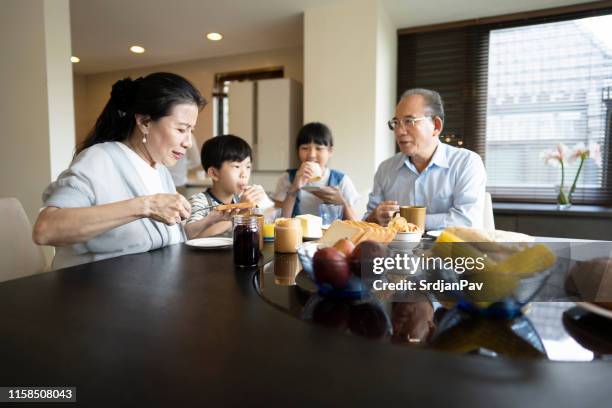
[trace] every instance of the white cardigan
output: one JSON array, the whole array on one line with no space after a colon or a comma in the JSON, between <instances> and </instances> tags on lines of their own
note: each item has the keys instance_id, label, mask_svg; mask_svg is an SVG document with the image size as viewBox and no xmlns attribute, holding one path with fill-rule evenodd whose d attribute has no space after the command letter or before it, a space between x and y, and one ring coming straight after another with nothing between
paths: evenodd
<instances>
[{"instance_id":1,"label":"white cardigan","mask_svg":"<svg viewBox=\"0 0 612 408\"><path fill-rule=\"evenodd\" d=\"M95 145L80 152L74 159L69 168L60 174L57 180L49 185L43 194L44 207L74 208L87 207L111 203L149 194L129 158L116 142L107 142ZM52 268L60 268L128 254L144 252L166 246L170 243L170 234L169 227L162 223L147 218L143 218L115 228L85 242L69 246L57 247ZM169 193L176 192L170 173L165 166L159 166L164 192Z\"/></svg>"}]
</instances>

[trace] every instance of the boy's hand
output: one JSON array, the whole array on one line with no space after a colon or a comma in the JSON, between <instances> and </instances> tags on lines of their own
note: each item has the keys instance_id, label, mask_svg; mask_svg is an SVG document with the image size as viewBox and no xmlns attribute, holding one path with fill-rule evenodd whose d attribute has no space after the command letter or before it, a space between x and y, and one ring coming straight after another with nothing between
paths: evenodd
<instances>
[{"instance_id":1,"label":"boy's hand","mask_svg":"<svg viewBox=\"0 0 612 408\"><path fill-rule=\"evenodd\" d=\"M242 211L239 209L234 209L220 210L214 209L209 213L208 217L212 217L210 219L214 222L227 221L231 221L234 216L239 214Z\"/></svg>"},{"instance_id":2,"label":"boy's hand","mask_svg":"<svg viewBox=\"0 0 612 408\"><path fill-rule=\"evenodd\" d=\"M258 185L254 185L252 186L248 186L244 189L242 194L240 198L240 202L247 202L257 204L261 204L265 200L266 194L262 186Z\"/></svg>"}]
</instances>

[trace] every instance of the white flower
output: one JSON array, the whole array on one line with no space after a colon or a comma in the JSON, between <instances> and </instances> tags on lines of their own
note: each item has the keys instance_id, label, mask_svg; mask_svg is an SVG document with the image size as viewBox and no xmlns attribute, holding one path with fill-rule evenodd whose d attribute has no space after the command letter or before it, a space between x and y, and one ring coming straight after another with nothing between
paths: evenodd
<instances>
[{"instance_id":1,"label":"white flower","mask_svg":"<svg viewBox=\"0 0 612 408\"><path fill-rule=\"evenodd\" d=\"M558 167L562 163L564 163L570 160L571 156L569 148L563 143L559 143L555 149L540 152L540 158L544 160L546 164L551 166Z\"/></svg>"},{"instance_id":2,"label":"white flower","mask_svg":"<svg viewBox=\"0 0 612 408\"><path fill-rule=\"evenodd\" d=\"M571 157L572 162L579 159L588 157L589 150L588 149L585 145L584 143L580 142L574 146L570 154L570 159Z\"/></svg>"},{"instance_id":3,"label":"white flower","mask_svg":"<svg viewBox=\"0 0 612 408\"><path fill-rule=\"evenodd\" d=\"M595 163L598 167L601 167L602 163L601 148L599 144L594 142L590 142L589 145L589 156Z\"/></svg>"},{"instance_id":4,"label":"white flower","mask_svg":"<svg viewBox=\"0 0 612 408\"><path fill-rule=\"evenodd\" d=\"M599 144L594 142L589 142L588 147L583 143L579 143L575 145L571 153L572 161L578 159L585 160L589 158L593 159L593 160L598 167L600 167L602 162L601 155L601 149Z\"/></svg>"}]
</instances>

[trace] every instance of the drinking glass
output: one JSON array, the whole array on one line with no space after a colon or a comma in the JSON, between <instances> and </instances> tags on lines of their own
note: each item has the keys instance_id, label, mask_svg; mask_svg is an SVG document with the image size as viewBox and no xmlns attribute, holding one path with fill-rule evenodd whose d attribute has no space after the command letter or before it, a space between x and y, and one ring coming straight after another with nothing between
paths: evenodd
<instances>
[{"instance_id":1,"label":"drinking glass","mask_svg":"<svg viewBox=\"0 0 612 408\"><path fill-rule=\"evenodd\" d=\"M326 226L330 225L333 221L337 220L341 220L343 217L343 206L336 204L328 204L322 203L319 207L319 212L322 219L322 225Z\"/></svg>"}]
</instances>

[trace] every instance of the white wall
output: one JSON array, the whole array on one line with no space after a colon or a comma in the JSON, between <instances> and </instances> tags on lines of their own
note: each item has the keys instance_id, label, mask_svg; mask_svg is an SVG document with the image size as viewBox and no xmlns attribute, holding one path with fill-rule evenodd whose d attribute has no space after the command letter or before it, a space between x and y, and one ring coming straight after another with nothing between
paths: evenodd
<instances>
[{"instance_id":1,"label":"white wall","mask_svg":"<svg viewBox=\"0 0 612 408\"><path fill-rule=\"evenodd\" d=\"M60 170L68 167L74 147L74 128L72 86L72 69L70 61L69 0L4 0L0 17L0 47L2 54L0 61L0 136L3 147L0 151L0 160L2 167L0 174L0 196L18 197L33 222L42 203L41 196L43 191Z\"/></svg>"},{"instance_id":2,"label":"white wall","mask_svg":"<svg viewBox=\"0 0 612 408\"><path fill-rule=\"evenodd\" d=\"M394 27L380 1L372 0L354 0L306 10L304 20L304 122L320 121L329 125L334 136L335 151L331 166L347 173L353 180L361 193L367 193L371 187L373 175L379 162L392 154L394 143L392 136L385 128L385 123L395 106L396 56L397 41Z\"/></svg>"},{"instance_id":3,"label":"white wall","mask_svg":"<svg viewBox=\"0 0 612 408\"><path fill-rule=\"evenodd\" d=\"M377 167L381 162L395 153L395 145L393 132L392 134L385 123L394 116L396 96L397 92L397 31L388 13L380 2L377 15L376 77L376 107L375 126L376 132L375 147L376 145L374 161Z\"/></svg>"},{"instance_id":4,"label":"white wall","mask_svg":"<svg viewBox=\"0 0 612 408\"><path fill-rule=\"evenodd\" d=\"M75 81L75 94L81 93L81 100L85 106L77 113L76 119L79 126L77 134L77 141L82 140L101 112L110 95L112 84L119 79L129 76L136 78L153 72L164 71L169 71L183 76L192 82L200 91L209 103L199 115L196 136L201 144L213 135L212 91L214 84L214 74L219 73L280 66L284 67L285 76L303 82L303 64L302 47L291 48L244 54L226 57L212 58L127 70L88 75L74 75L79 79ZM84 86L86 91L81 91Z\"/></svg>"},{"instance_id":5,"label":"white wall","mask_svg":"<svg viewBox=\"0 0 612 408\"><path fill-rule=\"evenodd\" d=\"M55 180L60 173L65 169L71 161L74 152L75 132L72 74L72 68L70 60L71 54L70 19L69 1L44 0L45 21L46 69L48 106L49 112L49 143L51 163L51 179Z\"/></svg>"}]
</instances>

